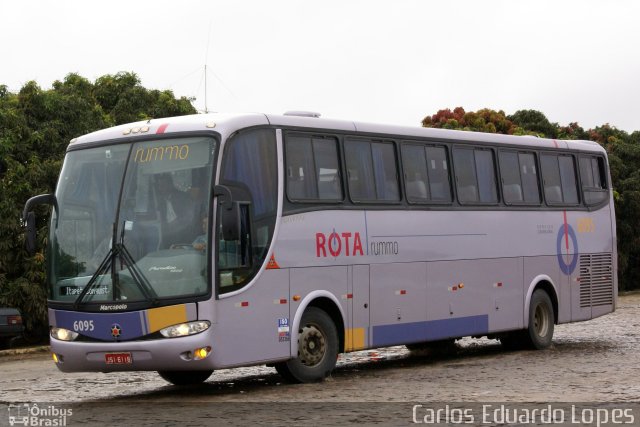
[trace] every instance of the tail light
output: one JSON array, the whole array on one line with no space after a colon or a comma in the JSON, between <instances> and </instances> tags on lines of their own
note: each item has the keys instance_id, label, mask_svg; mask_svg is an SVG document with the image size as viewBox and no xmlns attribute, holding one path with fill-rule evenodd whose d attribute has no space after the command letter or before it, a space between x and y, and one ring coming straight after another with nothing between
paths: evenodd
<instances>
[{"instance_id":1,"label":"tail light","mask_svg":"<svg viewBox=\"0 0 640 427\"><path fill-rule=\"evenodd\" d=\"M22 323L22 319L21 315L11 315L7 316L7 321L8 325L21 325Z\"/></svg>"}]
</instances>

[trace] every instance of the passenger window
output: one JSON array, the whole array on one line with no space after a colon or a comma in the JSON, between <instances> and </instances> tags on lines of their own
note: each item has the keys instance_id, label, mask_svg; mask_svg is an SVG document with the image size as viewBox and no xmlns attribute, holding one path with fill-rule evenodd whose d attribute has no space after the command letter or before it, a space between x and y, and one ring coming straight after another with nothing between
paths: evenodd
<instances>
[{"instance_id":1,"label":"passenger window","mask_svg":"<svg viewBox=\"0 0 640 427\"><path fill-rule=\"evenodd\" d=\"M508 204L515 204L522 203L524 199L523 195L518 156L517 152L500 152L499 156L500 162L500 168L502 183L504 201Z\"/></svg>"},{"instance_id":2,"label":"passenger window","mask_svg":"<svg viewBox=\"0 0 640 427\"><path fill-rule=\"evenodd\" d=\"M332 201L342 201L342 188L340 180L337 141L333 138L313 138L306 136L291 136L286 139L285 148L286 152L287 194L289 199L293 201L315 201L319 200Z\"/></svg>"},{"instance_id":3,"label":"passenger window","mask_svg":"<svg viewBox=\"0 0 640 427\"><path fill-rule=\"evenodd\" d=\"M432 201L451 202L451 194L448 161L445 147L439 146L427 146L426 150L428 166L429 186Z\"/></svg>"},{"instance_id":4,"label":"passenger window","mask_svg":"<svg viewBox=\"0 0 640 427\"><path fill-rule=\"evenodd\" d=\"M580 167L581 181L583 188L595 188L594 175L592 166L591 162L592 158L590 157L581 157L579 163Z\"/></svg>"},{"instance_id":5,"label":"passenger window","mask_svg":"<svg viewBox=\"0 0 640 427\"><path fill-rule=\"evenodd\" d=\"M557 155L543 154L541 157L542 173L544 186L545 198L548 204L566 204L573 205L578 204L578 198L573 157L569 155Z\"/></svg>"},{"instance_id":6,"label":"passenger window","mask_svg":"<svg viewBox=\"0 0 640 427\"><path fill-rule=\"evenodd\" d=\"M523 189L525 202L531 204L540 204L540 194L538 176L535 155L532 153L519 153L518 155Z\"/></svg>"},{"instance_id":7,"label":"passenger window","mask_svg":"<svg viewBox=\"0 0 640 427\"><path fill-rule=\"evenodd\" d=\"M578 204L578 197L576 177L573 157L563 155L558 157L564 202L568 204Z\"/></svg>"},{"instance_id":8,"label":"passenger window","mask_svg":"<svg viewBox=\"0 0 640 427\"><path fill-rule=\"evenodd\" d=\"M355 140L348 140L344 143L350 194L354 201L374 201L395 202L400 200L394 144L385 142L374 142Z\"/></svg>"},{"instance_id":9,"label":"passenger window","mask_svg":"<svg viewBox=\"0 0 640 427\"><path fill-rule=\"evenodd\" d=\"M373 166L371 158L371 153L370 144L365 141L345 141L345 151L348 179L350 195L354 201L370 201L375 199L375 188L373 176Z\"/></svg>"},{"instance_id":10,"label":"passenger window","mask_svg":"<svg viewBox=\"0 0 640 427\"><path fill-rule=\"evenodd\" d=\"M604 160L602 157L588 156L581 156L579 161L581 181L585 202L588 205L595 205L600 203L608 197L606 178L606 174L604 166Z\"/></svg>"},{"instance_id":11,"label":"passenger window","mask_svg":"<svg viewBox=\"0 0 640 427\"><path fill-rule=\"evenodd\" d=\"M497 194L495 174L494 160L492 151L488 150L474 150L475 154L476 170L477 172L480 202L485 203L497 203L498 199Z\"/></svg>"},{"instance_id":12,"label":"passenger window","mask_svg":"<svg viewBox=\"0 0 640 427\"><path fill-rule=\"evenodd\" d=\"M454 151L454 161L459 202L463 204L468 203L498 203L497 194L493 154L490 150L478 149L456 148Z\"/></svg>"},{"instance_id":13,"label":"passenger window","mask_svg":"<svg viewBox=\"0 0 640 427\"><path fill-rule=\"evenodd\" d=\"M405 144L402 148L402 155L407 199L411 202L423 203L429 200L428 188L429 184L427 169L427 164L425 148L419 145L411 145Z\"/></svg>"},{"instance_id":14,"label":"passenger window","mask_svg":"<svg viewBox=\"0 0 640 427\"><path fill-rule=\"evenodd\" d=\"M467 203L474 203L478 201L477 183L474 157L472 149L454 149L453 157L455 168L456 182L459 202L464 204Z\"/></svg>"},{"instance_id":15,"label":"passenger window","mask_svg":"<svg viewBox=\"0 0 640 427\"><path fill-rule=\"evenodd\" d=\"M500 167L504 200L506 204L540 204L540 198L535 159L535 155L531 153L505 151L501 151L499 155L500 161Z\"/></svg>"},{"instance_id":16,"label":"passenger window","mask_svg":"<svg viewBox=\"0 0 640 427\"><path fill-rule=\"evenodd\" d=\"M318 195L314 169L311 142L310 138L291 137L293 138L287 138L285 146L286 147L287 177L287 194L290 200L295 200L316 199Z\"/></svg>"}]
</instances>

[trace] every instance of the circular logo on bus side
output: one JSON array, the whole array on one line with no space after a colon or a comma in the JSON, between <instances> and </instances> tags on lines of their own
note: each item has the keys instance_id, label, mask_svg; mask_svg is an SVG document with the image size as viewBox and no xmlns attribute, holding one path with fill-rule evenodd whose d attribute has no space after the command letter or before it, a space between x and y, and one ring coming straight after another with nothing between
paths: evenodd
<instances>
[{"instance_id":1,"label":"circular logo on bus side","mask_svg":"<svg viewBox=\"0 0 640 427\"><path fill-rule=\"evenodd\" d=\"M566 275L572 274L576 267L579 256L577 238L574 230L567 222L559 228L557 239L557 257L560 269ZM569 254L571 243L573 246L573 255ZM563 246L566 252L563 255Z\"/></svg>"}]
</instances>

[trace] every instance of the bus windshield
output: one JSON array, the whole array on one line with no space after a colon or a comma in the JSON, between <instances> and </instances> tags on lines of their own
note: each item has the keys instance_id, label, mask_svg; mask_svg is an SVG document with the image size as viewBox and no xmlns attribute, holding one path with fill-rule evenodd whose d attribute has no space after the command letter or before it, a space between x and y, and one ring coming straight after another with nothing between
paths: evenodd
<instances>
[{"instance_id":1,"label":"bus windshield","mask_svg":"<svg viewBox=\"0 0 640 427\"><path fill-rule=\"evenodd\" d=\"M59 209L52 217L50 241L50 297L52 301L83 303L136 302L187 297L209 293L207 276L209 206L213 158L216 142L208 136L145 141L70 151L66 156L56 193Z\"/></svg>"}]
</instances>

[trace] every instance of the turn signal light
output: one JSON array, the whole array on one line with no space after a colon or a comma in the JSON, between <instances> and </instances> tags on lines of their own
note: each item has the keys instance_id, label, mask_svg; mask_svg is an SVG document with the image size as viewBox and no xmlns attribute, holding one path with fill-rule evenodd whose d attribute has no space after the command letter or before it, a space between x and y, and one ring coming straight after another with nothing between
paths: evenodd
<instances>
[{"instance_id":1,"label":"turn signal light","mask_svg":"<svg viewBox=\"0 0 640 427\"><path fill-rule=\"evenodd\" d=\"M199 348L195 350L194 351L194 360L201 360L206 358L211 352L211 347L207 346L208 347Z\"/></svg>"}]
</instances>

